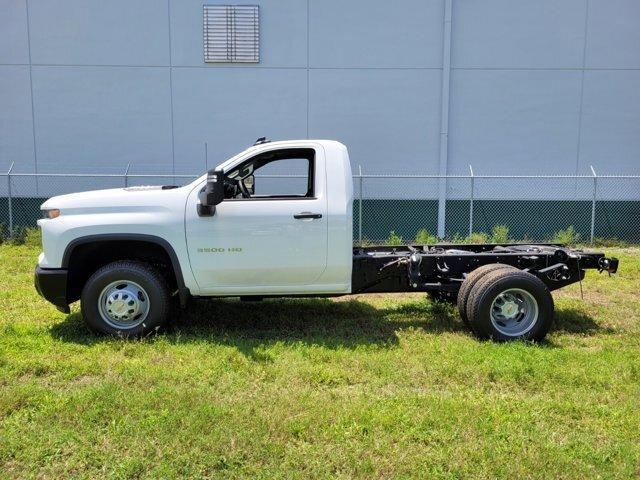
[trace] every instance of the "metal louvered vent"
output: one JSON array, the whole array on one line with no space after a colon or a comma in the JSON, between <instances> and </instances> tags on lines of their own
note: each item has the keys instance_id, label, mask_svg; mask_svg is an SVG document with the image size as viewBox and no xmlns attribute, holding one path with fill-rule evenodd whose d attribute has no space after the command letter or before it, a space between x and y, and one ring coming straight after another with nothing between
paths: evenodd
<instances>
[{"instance_id":1,"label":"metal louvered vent","mask_svg":"<svg viewBox=\"0 0 640 480\"><path fill-rule=\"evenodd\" d=\"M204 5L203 17L204 21L204 62L241 63L259 63L259 7L255 5Z\"/></svg>"}]
</instances>

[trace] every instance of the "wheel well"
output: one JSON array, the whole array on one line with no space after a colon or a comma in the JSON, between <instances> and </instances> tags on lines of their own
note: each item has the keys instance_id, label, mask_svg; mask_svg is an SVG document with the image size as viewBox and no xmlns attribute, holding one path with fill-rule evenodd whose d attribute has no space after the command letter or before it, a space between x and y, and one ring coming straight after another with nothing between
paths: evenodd
<instances>
[{"instance_id":1,"label":"wheel well","mask_svg":"<svg viewBox=\"0 0 640 480\"><path fill-rule=\"evenodd\" d=\"M71 246L72 250L65 254L66 265L68 269L67 299L70 303L79 299L83 288L89 277L99 268L109 263L119 260L133 260L145 262L157 268L165 277L172 292L180 287L174 266L170 255L164 246L154 242L143 240L97 240L79 244L75 246Z\"/></svg>"}]
</instances>

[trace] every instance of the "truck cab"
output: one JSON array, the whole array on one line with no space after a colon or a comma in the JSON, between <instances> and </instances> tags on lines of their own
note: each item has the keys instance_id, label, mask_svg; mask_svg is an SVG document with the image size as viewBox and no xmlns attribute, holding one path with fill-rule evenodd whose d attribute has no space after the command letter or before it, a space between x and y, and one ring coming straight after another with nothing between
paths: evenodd
<instances>
[{"instance_id":1,"label":"truck cab","mask_svg":"<svg viewBox=\"0 0 640 480\"><path fill-rule=\"evenodd\" d=\"M186 198L185 227L186 248L198 295L344 294L350 292L351 281L352 213L352 178L347 149L341 143L331 141L265 142L213 170L220 174L223 185L223 197L208 215L197 208L206 179L198 179Z\"/></svg>"}]
</instances>

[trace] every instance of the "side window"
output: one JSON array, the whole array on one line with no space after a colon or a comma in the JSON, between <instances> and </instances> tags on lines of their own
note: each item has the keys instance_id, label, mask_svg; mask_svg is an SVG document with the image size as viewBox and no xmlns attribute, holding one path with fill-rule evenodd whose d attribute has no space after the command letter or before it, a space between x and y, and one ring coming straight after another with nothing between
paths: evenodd
<instances>
[{"instance_id":1,"label":"side window","mask_svg":"<svg viewBox=\"0 0 640 480\"><path fill-rule=\"evenodd\" d=\"M255 181L255 196L278 196L285 195L306 196L308 191L309 181L309 163L308 159L302 158L287 158L268 163L254 171Z\"/></svg>"},{"instance_id":2,"label":"side window","mask_svg":"<svg viewBox=\"0 0 640 480\"><path fill-rule=\"evenodd\" d=\"M313 149L283 149L260 154L246 161L226 174L225 178L226 198L259 200L260 199L280 199L310 198L314 196L314 184L315 158Z\"/></svg>"}]
</instances>

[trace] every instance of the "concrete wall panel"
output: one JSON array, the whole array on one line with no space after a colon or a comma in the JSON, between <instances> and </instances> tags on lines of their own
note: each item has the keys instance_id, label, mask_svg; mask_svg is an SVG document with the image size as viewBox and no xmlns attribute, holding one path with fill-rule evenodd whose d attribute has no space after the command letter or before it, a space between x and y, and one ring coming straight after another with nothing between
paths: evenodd
<instances>
[{"instance_id":1,"label":"concrete wall panel","mask_svg":"<svg viewBox=\"0 0 640 480\"><path fill-rule=\"evenodd\" d=\"M354 169L360 163L368 173L436 173L438 166L440 122L440 70L357 70L330 69L310 71L309 136L316 138L327 138L340 140L348 146Z\"/></svg>"},{"instance_id":2,"label":"concrete wall panel","mask_svg":"<svg viewBox=\"0 0 640 480\"><path fill-rule=\"evenodd\" d=\"M83 172L122 173L129 161L134 165L132 173L172 173L169 72L167 68L91 67L33 67L33 82L37 148L39 169L44 172Z\"/></svg>"},{"instance_id":3,"label":"concrete wall panel","mask_svg":"<svg viewBox=\"0 0 640 480\"><path fill-rule=\"evenodd\" d=\"M190 68L175 69L173 76L174 96L173 100L176 162L176 172L188 174L205 171L204 142L208 143L208 167L212 167L251 145L259 137L266 136L272 139L306 138L306 70L257 68L253 69L225 68L212 69Z\"/></svg>"},{"instance_id":4,"label":"concrete wall panel","mask_svg":"<svg viewBox=\"0 0 640 480\"><path fill-rule=\"evenodd\" d=\"M29 68L25 66L0 66L0 172L6 172L12 162L15 162L15 171L30 172L35 171L33 141L33 129L29 77Z\"/></svg>"},{"instance_id":5,"label":"concrete wall panel","mask_svg":"<svg viewBox=\"0 0 640 480\"><path fill-rule=\"evenodd\" d=\"M32 58L33 64L74 65L124 65L128 66L147 65L168 65L169 60L168 11L168 3L155 0L115 0L103 1L67 0L63 2L55 0L29 0L30 27Z\"/></svg>"},{"instance_id":6,"label":"concrete wall panel","mask_svg":"<svg viewBox=\"0 0 640 480\"><path fill-rule=\"evenodd\" d=\"M361 0L352 0L347 2L340 0L310 0L310 66L318 67L442 67L443 0L405 0L392 2Z\"/></svg>"},{"instance_id":7,"label":"concrete wall panel","mask_svg":"<svg viewBox=\"0 0 640 480\"><path fill-rule=\"evenodd\" d=\"M588 36L586 54L586 66L596 68L640 68L640 3L636 0L589 0L589 9Z\"/></svg>"},{"instance_id":8,"label":"concrete wall panel","mask_svg":"<svg viewBox=\"0 0 640 480\"><path fill-rule=\"evenodd\" d=\"M632 174L640 174L640 71L591 71L586 73L585 78L579 173L590 174L589 165L594 165L597 172L603 173Z\"/></svg>"},{"instance_id":9,"label":"concrete wall panel","mask_svg":"<svg viewBox=\"0 0 640 480\"><path fill-rule=\"evenodd\" d=\"M452 77L452 93L449 144L449 173L467 173L470 162L478 174L573 174L576 169L580 99L580 71L514 71L492 70L456 70Z\"/></svg>"},{"instance_id":10,"label":"concrete wall panel","mask_svg":"<svg viewBox=\"0 0 640 480\"><path fill-rule=\"evenodd\" d=\"M11 0L0 3L0 64L29 64L27 13L25 0Z\"/></svg>"},{"instance_id":11,"label":"concrete wall panel","mask_svg":"<svg viewBox=\"0 0 640 480\"><path fill-rule=\"evenodd\" d=\"M456 67L528 68L577 68L582 66L586 4L585 0L492 0L476 1L454 0L452 28L454 33L452 44L452 64Z\"/></svg>"}]
</instances>

